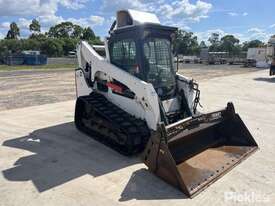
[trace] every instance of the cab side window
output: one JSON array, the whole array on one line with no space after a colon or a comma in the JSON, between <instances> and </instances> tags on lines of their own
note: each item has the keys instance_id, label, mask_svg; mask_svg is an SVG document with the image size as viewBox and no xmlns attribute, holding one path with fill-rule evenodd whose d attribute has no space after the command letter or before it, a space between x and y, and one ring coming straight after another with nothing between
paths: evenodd
<instances>
[{"instance_id":1,"label":"cab side window","mask_svg":"<svg viewBox=\"0 0 275 206\"><path fill-rule=\"evenodd\" d=\"M110 51L111 63L128 72L134 75L138 72L137 69L136 50L136 46L135 41L130 39L125 39L127 40L122 40L111 43L110 47Z\"/></svg>"}]
</instances>

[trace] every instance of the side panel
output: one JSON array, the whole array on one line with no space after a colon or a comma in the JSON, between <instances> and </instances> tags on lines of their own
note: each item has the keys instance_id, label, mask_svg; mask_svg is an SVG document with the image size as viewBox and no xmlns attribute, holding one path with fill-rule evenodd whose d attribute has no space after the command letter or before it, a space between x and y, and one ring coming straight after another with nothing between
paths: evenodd
<instances>
[{"instance_id":1,"label":"side panel","mask_svg":"<svg viewBox=\"0 0 275 206\"><path fill-rule=\"evenodd\" d=\"M104 79L110 82L114 79L122 83L128 87L131 91L135 93L135 99L129 99L110 93L111 91L106 92L108 93L102 93L112 102L127 112L133 115L138 118L145 119L150 129L156 130L157 123L160 121L160 113L159 109L158 96L155 91L152 85L147 83L143 81L115 66L111 64L102 57L96 53L96 51L86 42L81 42L77 49L78 49L78 54L81 58L78 62L82 64L78 66L80 66L82 69L87 62L91 65L91 82L95 81L95 77L97 77L99 73L101 77L104 74ZM84 81L76 81L78 89L80 86L84 88L78 90L85 93L89 92L89 87L82 84L80 84Z\"/></svg>"},{"instance_id":2,"label":"side panel","mask_svg":"<svg viewBox=\"0 0 275 206\"><path fill-rule=\"evenodd\" d=\"M110 101L125 111L126 111L130 114L134 114L134 116L144 119L151 119L148 117L146 117L146 108L144 108L142 103L138 102L138 100L136 99L132 99L113 93L109 88L108 94L105 95L108 99Z\"/></svg>"},{"instance_id":3,"label":"side panel","mask_svg":"<svg viewBox=\"0 0 275 206\"><path fill-rule=\"evenodd\" d=\"M183 90L188 103L188 105L191 111L193 112L194 102L195 102L196 92L193 87L193 80L186 77L177 73L177 85L179 90Z\"/></svg>"},{"instance_id":4,"label":"side panel","mask_svg":"<svg viewBox=\"0 0 275 206\"><path fill-rule=\"evenodd\" d=\"M163 106L166 113L173 112L174 112L180 109L180 105L178 100L177 98L173 98L171 99L170 99L162 101Z\"/></svg>"},{"instance_id":5,"label":"side panel","mask_svg":"<svg viewBox=\"0 0 275 206\"><path fill-rule=\"evenodd\" d=\"M75 72L75 77L76 91L76 95L77 97L84 96L88 95L93 91L91 87L89 87L87 82L86 81L84 77L84 73L82 69L76 69Z\"/></svg>"}]
</instances>

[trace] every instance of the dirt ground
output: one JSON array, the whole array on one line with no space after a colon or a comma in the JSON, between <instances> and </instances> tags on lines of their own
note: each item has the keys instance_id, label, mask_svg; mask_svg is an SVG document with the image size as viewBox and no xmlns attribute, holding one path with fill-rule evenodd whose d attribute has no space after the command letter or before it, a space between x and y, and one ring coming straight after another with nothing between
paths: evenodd
<instances>
[{"instance_id":1,"label":"dirt ground","mask_svg":"<svg viewBox=\"0 0 275 206\"><path fill-rule=\"evenodd\" d=\"M20 71L4 72L0 72L0 110L19 108L30 106L39 105L69 100L75 99L75 91L74 70L41 71L37 71Z\"/></svg>"},{"instance_id":2,"label":"dirt ground","mask_svg":"<svg viewBox=\"0 0 275 206\"><path fill-rule=\"evenodd\" d=\"M183 75L189 77L191 77L198 82L211 79L216 77L220 77L233 75L246 73L250 72L254 72L260 70L257 68L246 68L241 65L214 65L194 64L181 64L179 67L179 72Z\"/></svg>"},{"instance_id":3,"label":"dirt ground","mask_svg":"<svg viewBox=\"0 0 275 206\"><path fill-rule=\"evenodd\" d=\"M60 69L56 71L37 71L33 70L29 71L4 71L0 72L0 111L3 110L39 105L64 101L69 100L73 100L75 97L75 90L74 71L66 69L61 71ZM237 65L232 66L226 65L204 65L182 64L179 67L179 72L186 76L191 77L199 82L213 78L256 71L259 70L254 68L243 68Z\"/></svg>"}]
</instances>

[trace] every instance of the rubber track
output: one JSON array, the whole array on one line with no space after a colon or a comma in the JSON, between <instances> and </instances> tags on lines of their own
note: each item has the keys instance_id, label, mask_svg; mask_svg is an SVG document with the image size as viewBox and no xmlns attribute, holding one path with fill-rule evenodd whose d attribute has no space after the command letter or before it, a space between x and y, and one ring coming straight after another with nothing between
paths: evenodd
<instances>
[{"instance_id":1,"label":"rubber track","mask_svg":"<svg viewBox=\"0 0 275 206\"><path fill-rule=\"evenodd\" d=\"M138 119L131 115L126 112L107 100L104 96L98 93L94 92L88 96L78 97L75 110L75 123L77 128L81 131L87 134L98 141L99 141L112 148L122 154L127 156L139 153L143 150L150 136L150 131L145 121ZM101 129L98 131L91 129L91 127L87 126L87 122L91 122ZM124 134L118 137L124 140L123 144L116 139L113 134ZM106 124L113 126L106 128ZM107 131L110 135L106 135ZM103 130L105 132L98 132Z\"/></svg>"}]
</instances>

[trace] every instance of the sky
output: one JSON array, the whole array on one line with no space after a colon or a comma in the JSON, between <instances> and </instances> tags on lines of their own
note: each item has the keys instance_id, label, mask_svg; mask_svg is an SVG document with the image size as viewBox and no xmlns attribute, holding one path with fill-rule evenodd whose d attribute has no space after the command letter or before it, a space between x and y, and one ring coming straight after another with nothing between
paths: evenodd
<instances>
[{"instance_id":1,"label":"sky","mask_svg":"<svg viewBox=\"0 0 275 206\"><path fill-rule=\"evenodd\" d=\"M218 33L222 36L228 34L233 34L243 42L256 39L267 41L269 37L275 33L275 17L273 17L275 5L275 0L173 0L78 0L0 0L0 38L4 38L9 28L9 24L14 21L19 25L22 38L26 37L30 34L28 28L31 20L35 18L40 21L42 28L42 32L47 31L51 26L64 21L71 21L82 26L86 27L90 26L99 37L104 38L107 34L109 29L115 18L116 11L120 9L133 9L155 13L159 18L162 24L166 25L175 26L193 33L198 36L199 41L203 40L207 41L208 37L214 32Z\"/></svg>"}]
</instances>

